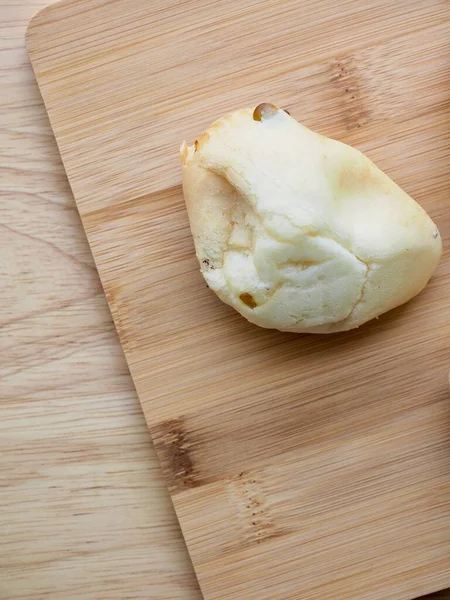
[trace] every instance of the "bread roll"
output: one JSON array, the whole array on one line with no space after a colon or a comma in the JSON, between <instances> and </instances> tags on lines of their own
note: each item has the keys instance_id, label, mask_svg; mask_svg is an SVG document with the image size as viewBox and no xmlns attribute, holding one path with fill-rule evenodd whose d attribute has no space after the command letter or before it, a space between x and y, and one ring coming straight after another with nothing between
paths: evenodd
<instances>
[{"instance_id":1,"label":"bread roll","mask_svg":"<svg viewBox=\"0 0 450 600\"><path fill-rule=\"evenodd\" d=\"M209 287L223 300L251 322L262 327L295 332L327 333L350 330L408 301L423 289L438 264L441 254L441 239L435 224L420 206L358 150L313 132L274 105L263 104L254 109L239 110L216 121L190 147L183 143L181 150L184 194L197 255L202 273Z\"/></svg>"}]
</instances>

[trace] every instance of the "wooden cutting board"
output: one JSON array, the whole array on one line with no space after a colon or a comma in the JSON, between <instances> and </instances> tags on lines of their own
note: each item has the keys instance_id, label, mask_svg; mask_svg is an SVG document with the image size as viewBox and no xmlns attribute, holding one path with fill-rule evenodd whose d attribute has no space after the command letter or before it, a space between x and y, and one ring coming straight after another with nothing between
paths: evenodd
<instances>
[{"instance_id":1,"label":"wooden cutting board","mask_svg":"<svg viewBox=\"0 0 450 600\"><path fill-rule=\"evenodd\" d=\"M28 30L28 48L61 154L204 596L208 600L401 600L450 586L450 409L447 375L450 364L450 273L448 250L431 285L413 302L352 333L329 336L300 336L258 329L218 301L205 285L198 271L181 192L178 148L183 139L193 140L213 119L235 108L272 100L312 128L361 148L427 209L438 224L447 247L450 236L448 201L450 185L450 6L448 0L283 0L158 0L67 0L38 14Z\"/></svg>"}]
</instances>

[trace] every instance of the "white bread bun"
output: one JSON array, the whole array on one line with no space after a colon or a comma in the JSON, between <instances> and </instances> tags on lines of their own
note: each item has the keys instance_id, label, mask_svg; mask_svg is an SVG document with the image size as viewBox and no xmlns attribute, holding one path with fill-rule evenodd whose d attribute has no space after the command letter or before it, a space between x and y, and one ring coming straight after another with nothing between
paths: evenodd
<instances>
[{"instance_id":1,"label":"white bread bun","mask_svg":"<svg viewBox=\"0 0 450 600\"><path fill-rule=\"evenodd\" d=\"M274 105L264 104L256 108L239 110L216 121L190 147L182 144L183 188L197 255L203 275L209 287L223 300L251 322L262 327L297 332L327 333L352 329L408 301L423 289L438 264L442 252L440 235L434 223L420 206L358 150L313 132Z\"/></svg>"}]
</instances>

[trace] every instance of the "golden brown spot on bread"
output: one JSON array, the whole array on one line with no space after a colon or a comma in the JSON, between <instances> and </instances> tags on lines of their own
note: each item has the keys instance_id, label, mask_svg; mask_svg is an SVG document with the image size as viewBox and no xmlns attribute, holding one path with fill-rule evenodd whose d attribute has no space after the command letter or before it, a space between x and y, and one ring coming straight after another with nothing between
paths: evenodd
<instances>
[{"instance_id":1,"label":"golden brown spot on bread","mask_svg":"<svg viewBox=\"0 0 450 600\"><path fill-rule=\"evenodd\" d=\"M277 265L277 267L282 269L282 268L290 266L298 268L302 270L313 266L317 266L320 262L316 260L297 260L291 259Z\"/></svg>"},{"instance_id":2,"label":"golden brown spot on bread","mask_svg":"<svg viewBox=\"0 0 450 600\"><path fill-rule=\"evenodd\" d=\"M205 132L204 132L195 140L194 145L194 147L195 151L199 150L209 139L209 133Z\"/></svg>"},{"instance_id":3,"label":"golden brown spot on bread","mask_svg":"<svg viewBox=\"0 0 450 600\"><path fill-rule=\"evenodd\" d=\"M256 121L262 121L269 118L273 117L279 110L278 106L268 103L262 103L255 108L253 114L253 119Z\"/></svg>"},{"instance_id":4,"label":"golden brown spot on bread","mask_svg":"<svg viewBox=\"0 0 450 600\"><path fill-rule=\"evenodd\" d=\"M390 192L389 187L373 166L368 163L356 166L349 164L344 166L341 171L339 179L339 184L342 192L347 193L365 188L368 189L378 188L387 194Z\"/></svg>"},{"instance_id":5,"label":"golden brown spot on bread","mask_svg":"<svg viewBox=\"0 0 450 600\"><path fill-rule=\"evenodd\" d=\"M241 293L239 297L242 302L252 309L254 309L257 305L253 297L250 293Z\"/></svg>"}]
</instances>

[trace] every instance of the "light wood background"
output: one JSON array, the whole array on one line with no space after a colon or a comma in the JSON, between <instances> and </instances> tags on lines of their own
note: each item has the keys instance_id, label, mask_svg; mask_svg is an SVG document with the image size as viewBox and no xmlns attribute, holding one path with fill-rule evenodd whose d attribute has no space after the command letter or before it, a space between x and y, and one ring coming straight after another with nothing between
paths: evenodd
<instances>
[{"instance_id":1,"label":"light wood background","mask_svg":"<svg viewBox=\"0 0 450 600\"><path fill-rule=\"evenodd\" d=\"M24 37L27 21L46 2L33 0L0 0L0 375L0 599L5 600L111 600L134 599L159 600L201 600L198 591L130 377L109 314L46 115L25 51ZM450 599L448 591L432 598Z\"/></svg>"},{"instance_id":2,"label":"light wood background","mask_svg":"<svg viewBox=\"0 0 450 600\"><path fill-rule=\"evenodd\" d=\"M207 600L406 599L450 582L450 418L447 376L450 359L449 336L448 252L433 282L417 300L354 333L330 337L292 336L256 329L216 300L202 284L193 252L181 193L177 149L181 138L192 139L212 118L234 107L272 99L310 126L361 147L427 208L439 225L447 248L450 237L448 210L450 6L446 0L311 2L307 0L228 2L163 0L155 5L145 0L69 0L40 14L29 29L28 46L50 118L145 413L158 450L200 583Z\"/></svg>"},{"instance_id":3,"label":"light wood background","mask_svg":"<svg viewBox=\"0 0 450 600\"><path fill-rule=\"evenodd\" d=\"M0 0L0 600L200 600L201 597L146 426L77 213L25 47L24 38L27 22L45 3L38 0Z\"/></svg>"}]
</instances>

